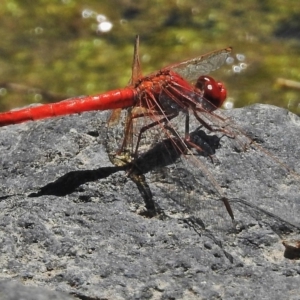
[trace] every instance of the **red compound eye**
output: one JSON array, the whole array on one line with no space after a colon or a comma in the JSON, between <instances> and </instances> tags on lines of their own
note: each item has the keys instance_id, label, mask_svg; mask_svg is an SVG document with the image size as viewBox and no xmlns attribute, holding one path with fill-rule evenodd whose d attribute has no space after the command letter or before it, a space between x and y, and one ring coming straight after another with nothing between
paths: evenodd
<instances>
[{"instance_id":1,"label":"red compound eye","mask_svg":"<svg viewBox=\"0 0 300 300\"><path fill-rule=\"evenodd\" d=\"M221 107L226 98L227 94L226 87L225 89L224 85L220 82L215 81L212 77L208 76L200 76L197 81L196 86L196 88L200 89L203 93L203 97L214 105L216 108Z\"/></svg>"}]
</instances>

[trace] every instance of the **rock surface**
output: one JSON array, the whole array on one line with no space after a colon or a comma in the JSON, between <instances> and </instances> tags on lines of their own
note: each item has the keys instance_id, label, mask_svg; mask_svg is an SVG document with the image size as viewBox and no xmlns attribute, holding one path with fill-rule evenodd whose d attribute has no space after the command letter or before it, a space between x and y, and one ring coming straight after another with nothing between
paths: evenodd
<instances>
[{"instance_id":1,"label":"rock surface","mask_svg":"<svg viewBox=\"0 0 300 300\"><path fill-rule=\"evenodd\" d=\"M51 290L47 289L48 288L29 286L28 288L19 282L14 280L4 280L0 282L0 299L3 300L60 300L74 300L75 298L64 293Z\"/></svg>"},{"instance_id":2,"label":"rock surface","mask_svg":"<svg viewBox=\"0 0 300 300\"><path fill-rule=\"evenodd\" d=\"M143 205L143 199L135 183L109 161L105 146L106 134L105 124L106 113L89 113L0 128L0 149L1 153L0 174L0 271L0 285L7 294L25 291L32 294L30 299L55 299L57 293L63 292L65 296L57 299L70 299L74 296L80 299L251 299L258 298L262 299L299 299L300 291L299 282L300 266L296 256L289 257L282 242L290 244L300 239L300 175L300 118L284 110L273 106L257 105L227 112L259 146L250 147L247 152L237 152L232 145L234 141L226 137L221 138L220 145L216 150L214 163L207 157L179 157L176 162L157 167L151 165L145 175L155 202L164 213L149 219L137 212ZM204 165L229 197L236 221L232 222L213 187L200 170ZM264 154L264 149L273 153L274 157ZM39 297L39 293L44 290L44 298ZM11 294L7 299L19 299Z\"/></svg>"}]
</instances>

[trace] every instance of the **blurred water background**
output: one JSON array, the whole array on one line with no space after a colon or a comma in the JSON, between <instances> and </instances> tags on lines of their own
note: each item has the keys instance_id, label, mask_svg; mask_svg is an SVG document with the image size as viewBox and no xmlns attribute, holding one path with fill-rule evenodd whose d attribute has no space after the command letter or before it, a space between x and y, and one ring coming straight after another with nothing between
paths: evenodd
<instances>
[{"instance_id":1,"label":"blurred water background","mask_svg":"<svg viewBox=\"0 0 300 300\"><path fill-rule=\"evenodd\" d=\"M144 75L167 65L231 45L234 50L232 57L225 66L211 75L224 82L228 90L228 99L224 108L239 107L256 103L268 103L287 108L300 115L300 6L298 0L234 0L230 1L212 0L164 0L144 1L122 0L53 0L3 0L0 9L0 109L2 111L32 103L43 103L55 101L74 96L92 94L126 86L130 78L133 47L135 35L139 34L141 38L140 56Z\"/></svg>"}]
</instances>

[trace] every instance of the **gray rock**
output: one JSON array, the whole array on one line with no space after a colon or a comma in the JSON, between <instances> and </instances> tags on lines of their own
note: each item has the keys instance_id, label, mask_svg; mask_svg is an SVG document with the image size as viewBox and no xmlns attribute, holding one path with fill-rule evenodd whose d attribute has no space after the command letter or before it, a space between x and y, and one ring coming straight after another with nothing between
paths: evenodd
<instances>
[{"instance_id":1,"label":"gray rock","mask_svg":"<svg viewBox=\"0 0 300 300\"><path fill-rule=\"evenodd\" d=\"M0 282L0 299L3 300L71 300L76 298L60 292L50 290L42 287L26 286L17 281L13 280L5 280Z\"/></svg>"},{"instance_id":2,"label":"gray rock","mask_svg":"<svg viewBox=\"0 0 300 300\"><path fill-rule=\"evenodd\" d=\"M247 152L238 152L236 140L225 137L209 139L202 131L196 131L195 141L211 154L215 151L213 162L206 155L174 155L175 163L165 160L165 154L172 154L172 150L161 147L165 151L150 155L146 154L138 160L137 167L146 176L146 182L138 187L147 197L148 186L161 213L151 219L138 213L144 202L137 185L127 176L125 171L111 163L107 154L107 132L105 127L106 113L88 113L0 128L0 178L1 182L0 191L0 279L18 279L28 285L63 292L84 299L251 299L299 299L300 290L299 285L300 266L287 257L283 243L284 239L289 244L299 240L300 188L300 118L283 109L264 105L256 105L249 107L226 112L257 144L249 145ZM203 173L201 168L210 172L216 182L229 197L236 221L231 221L215 188ZM266 155L264 151L270 151L274 156Z\"/></svg>"}]
</instances>

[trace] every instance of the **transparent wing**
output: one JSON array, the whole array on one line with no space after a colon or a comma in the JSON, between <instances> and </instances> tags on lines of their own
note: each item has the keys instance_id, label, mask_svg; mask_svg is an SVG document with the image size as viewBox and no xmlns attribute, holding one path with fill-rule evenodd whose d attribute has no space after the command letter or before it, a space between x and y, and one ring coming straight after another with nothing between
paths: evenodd
<instances>
[{"instance_id":1,"label":"transparent wing","mask_svg":"<svg viewBox=\"0 0 300 300\"><path fill-rule=\"evenodd\" d=\"M192 59L188 60L163 68L163 70L170 69L177 73L189 81L193 81L197 80L200 75L206 75L215 70L221 67L229 56L233 48L229 47L227 48L211 52Z\"/></svg>"}]
</instances>

